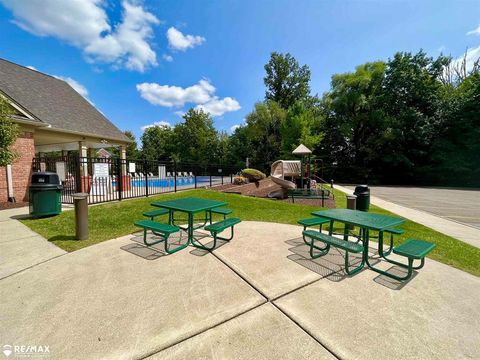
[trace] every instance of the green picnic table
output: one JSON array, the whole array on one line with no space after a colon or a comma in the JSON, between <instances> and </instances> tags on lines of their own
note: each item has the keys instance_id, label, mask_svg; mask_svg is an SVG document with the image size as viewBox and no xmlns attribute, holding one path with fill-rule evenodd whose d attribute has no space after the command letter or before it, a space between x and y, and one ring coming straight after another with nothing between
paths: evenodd
<instances>
[{"instance_id":1,"label":"green picnic table","mask_svg":"<svg viewBox=\"0 0 480 360\"><path fill-rule=\"evenodd\" d=\"M343 209L332 209L330 210L318 211L312 212L312 215L322 217L330 220L329 236L332 236L334 222L339 222L345 224L344 240L348 240L348 225L358 226L360 229L360 238L363 245L362 264L366 263L369 268L379 273L390 276L391 275L370 265L368 252L369 246L369 233L371 230L379 232L378 247L379 255L389 261L393 261L386 259L383 253L383 232L393 228L398 225L405 223L405 219L384 215L371 213L357 210Z\"/></svg>"},{"instance_id":2,"label":"green picnic table","mask_svg":"<svg viewBox=\"0 0 480 360\"><path fill-rule=\"evenodd\" d=\"M178 250L185 248L190 244L194 244L194 230L205 226L209 219L211 223L211 210L220 207L226 206L228 204L224 202L192 197L166 201L154 202L150 205L170 210L170 224L173 226L175 221L174 216L175 212L187 213L187 227L184 229L187 233L187 243L178 248ZM194 215L204 212L205 216L203 224L195 228L194 227Z\"/></svg>"}]
</instances>

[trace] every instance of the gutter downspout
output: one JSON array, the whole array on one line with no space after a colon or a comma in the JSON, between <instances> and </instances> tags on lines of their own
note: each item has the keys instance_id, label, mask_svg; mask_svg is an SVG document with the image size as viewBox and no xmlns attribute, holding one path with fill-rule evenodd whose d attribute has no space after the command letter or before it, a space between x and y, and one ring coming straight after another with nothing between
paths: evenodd
<instances>
[{"instance_id":1,"label":"gutter downspout","mask_svg":"<svg viewBox=\"0 0 480 360\"><path fill-rule=\"evenodd\" d=\"M14 196L13 184L12 169L12 165L10 164L6 166L6 170L7 190L8 202L16 203L16 200Z\"/></svg>"}]
</instances>

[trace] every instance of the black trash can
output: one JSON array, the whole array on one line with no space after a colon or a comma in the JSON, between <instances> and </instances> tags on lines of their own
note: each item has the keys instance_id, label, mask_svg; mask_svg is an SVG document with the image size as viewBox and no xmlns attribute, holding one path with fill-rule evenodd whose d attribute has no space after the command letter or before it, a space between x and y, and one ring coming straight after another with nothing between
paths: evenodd
<instances>
[{"instance_id":1,"label":"black trash can","mask_svg":"<svg viewBox=\"0 0 480 360\"><path fill-rule=\"evenodd\" d=\"M363 211L367 211L369 210L370 200L370 190L368 186L369 185L359 185L355 187L354 195L358 196L357 197L356 202L356 209L359 210Z\"/></svg>"},{"instance_id":2,"label":"black trash can","mask_svg":"<svg viewBox=\"0 0 480 360\"><path fill-rule=\"evenodd\" d=\"M39 217L61 214L61 195L63 188L57 174L53 172L37 172L32 175L29 191L30 215Z\"/></svg>"}]
</instances>

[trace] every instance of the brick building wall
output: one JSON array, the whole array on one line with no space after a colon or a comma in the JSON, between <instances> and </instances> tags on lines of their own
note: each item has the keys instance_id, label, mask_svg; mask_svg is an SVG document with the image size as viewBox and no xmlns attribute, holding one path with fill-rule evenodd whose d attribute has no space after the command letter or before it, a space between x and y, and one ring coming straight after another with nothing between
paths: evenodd
<instances>
[{"instance_id":1,"label":"brick building wall","mask_svg":"<svg viewBox=\"0 0 480 360\"><path fill-rule=\"evenodd\" d=\"M32 171L32 161L35 155L33 132L26 131L22 131L11 149L19 155L12 165L12 171L14 195L17 202L28 201L28 188ZM8 198L7 180L6 177L7 175L5 167L0 167L0 202L7 202Z\"/></svg>"}]
</instances>

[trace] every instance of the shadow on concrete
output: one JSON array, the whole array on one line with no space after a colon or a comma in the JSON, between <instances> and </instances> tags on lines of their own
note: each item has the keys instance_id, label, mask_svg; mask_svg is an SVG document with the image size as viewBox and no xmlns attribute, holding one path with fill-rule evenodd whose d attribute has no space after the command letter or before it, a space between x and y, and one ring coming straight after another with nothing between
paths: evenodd
<instances>
[{"instance_id":1,"label":"shadow on concrete","mask_svg":"<svg viewBox=\"0 0 480 360\"><path fill-rule=\"evenodd\" d=\"M151 246L146 246L143 241L143 232L138 232L133 234L133 236L130 240L136 243L127 245L121 247L121 249L148 260L154 260L170 254L165 252L164 243L161 242ZM179 232L171 235L168 240L169 245L169 249L184 245L187 241L187 233L182 230ZM209 234L201 232L195 231L194 234L196 241L204 245L211 246L213 242L213 240ZM190 254L197 256L204 256L210 253L210 251L208 251L192 247ZM152 242L160 240L161 238L148 231L147 236L147 241ZM228 243L227 241L217 240L217 244L216 249ZM179 251L187 251L188 248Z\"/></svg>"},{"instance_id":2,"label":"shadow on concrete","mask_svg":"<svg viewBox=\"0 0 480 360\"><path fill-rule=\"evenodd\" d=\"M165 254L167 253L139 244L129 244L121 247L119 248L123 250L140 257L147 260L155 260L168 254Z\"/></svg>"},{"instance_id":3,"label":"shadow on concrete","mask_svg":"<svg viewBox=\"0 0 480 360\"><path fill-rule=\"evenodd\" d=\"M19 220L30 219L34 219L36 218L28 214L23 214L21 215L14 215L10 217L10 219Z\"/></svg>"},{"instance_id":4,"label":"shadow on concrete","mask_svg":"<svg viewBox=\"0 0 480 360\"><path fill-rule=\"evenodd\" d=\"M133 238L129 239L135 243L122 246L120 249L131 253L135 255L143 258L147 260L154 260L170 254L165 252L164 243L162 242L156 244L151 246L146 246L143 241L143 232L138 232L133 234ZM168 240L169 248L170 250L178 246L184 245L187 240L187 234L181 230L180 232L171 235ZM147 241L152 242L162 239L150 232L147 232Z\"/></svg>"},{"instance_id":5,"label":"shadow on concrete","mask_svg":"<svg viewBox=\"0 0 480 360\"><path fill-rule=\"evenodd\" d=\"M203 234L202 233L203 237L201 238L196 237L197 241L203 245L208 246L212 246L213 244L213 240L209 235ZM211 251L196 248L193 250L189 253L197 256L204 256L210 253ZM222 240L217 240L216 246L212 251L217 249L229 243L228 241ZM200 240L207 238L211 240L207 243L206 243Z\"/></svg>"},{"instance_id":6,"label":"shadow on concrete","mask_svg":"<svg viewBox=\"0 0 480 360\"><path fill-rule=\"evenodd\" d=\"M400 290L412 280L417 276L418 272L414 270L411 277L407 280L401 281L396 280L387 276L380 274L376 277L374 279L375 282L388 288L392 290ZM408 271L407 269L399 266L393 266L386 270L387 272L397 276L405 276Z\"/></svg>"},{"instance_id":7,"label":"shadow on concrete","mask_svg":"<svg viewBox=\"0 0 480 360\"><path fill-rule=\"evenodd\" d=\"M338 282L350 276L345 272L345 252L331 246L329 253L317 259L312 259L309 252L310 248L304 242L302 238L290 239L285 242L293 247L288 249L294 254L287 256L287 258L331 281ZM400 281L396 280L381 274L374 278L374 282L393 290L400 290L419 274L417 271L413 271L411 279ZM376 265L380 263L389 264L378 257L378 251L376 246L369 247L369 261L371 265ZM398 266L392 266L385 271L401 277L406 275L408 269ZM361 263L361 254L350 254L350 269ZM369 269L366 265L361 272ZM352 275L353 276L358 275L359 273Z\"/></svg>"},{"instance_id":8,"label":"shadow on concrete","mask_svg":"<svg viewBox=\"0 0 480 360\"><path fill-rule=\"evenodd\" d=\"M345 252L338 249L332 246L327 254L316 259L312 259L310 255L310 250L309 246L305 244L302 238L299 238L287 240L285 243L293 246L288 250L294 253L286 257L290 260L316 273L322 277L334 282L337 282L349 277L344 268L345 264ZM350 254L349 257L350 268L353 268L359 265L361 261L361 254ZM380 260L371 257L370 262L372 265L378 263ZM364 267L361 271L365 271L368 267ZM358 273L352 276L358 275Z\"/></svg>"}]
</instances>

